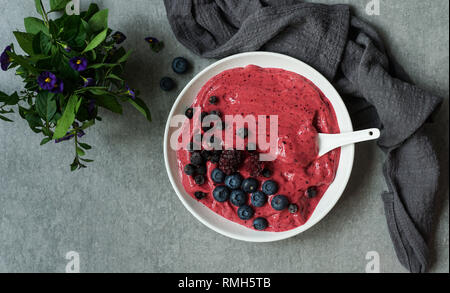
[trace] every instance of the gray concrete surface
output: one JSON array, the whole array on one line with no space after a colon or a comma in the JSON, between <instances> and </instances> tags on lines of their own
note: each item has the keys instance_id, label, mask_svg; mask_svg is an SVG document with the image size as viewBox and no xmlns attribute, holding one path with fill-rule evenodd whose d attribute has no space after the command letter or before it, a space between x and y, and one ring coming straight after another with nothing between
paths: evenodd
<instances>
[{"instance_id":1,"label":"gray concrete surface","mask_svg":"<svg viewBox=\"0 0 450 293\"><path fill-rule=\"evenodd\" d=\"M364 272L366 264L365 256L368 251L376 251L380 254L381 272L406 272L397 261L386 226L380 193L386 188L381 173L383 155L374 144L368 143L358 146L354 171L348 188L336 207L326 218L312 229L297 237L276 243L254 244L236 241L217 234L200 223L185 209L172 190L163 164L162 147L163 129L171 106L182 87L198 72L213 61L198 58L177 43L169 27L161 0L99 1L100 6L111 10L111 27L119 29L129 35L125 45L136 50L127 69L130 85L140 89L145 100L150 104L154 122L150 124L128 106L123 117L105 113L103 122L88 132L85 141L96 147L88 155L97 161L86 170L74 174L67 171L72 159L72 143L39 147L41 137L33 134L17 115L15 124L0 123L0 272L64 272L66 264L65 253L73 250L80 253L82 272ZM356 13L372 23L381 31L392 53L420 86L445 97L445 104L432 131L437 137L439 154L444 174L433 252L432 272L449 272L448 138L449 122L449 2L445 0L381 0L381 13L378 17L365 15L366 0L320 0L324 3L351 3ZM32 1L0 0L1 13L0 44L4 47L14 39L11 31L23 28L23 16L36 15ZM194 66L192 72L184 76L174 76L170 69L171 59L180 55L188 58ZM12 72L0 73L1 91L10 92L20 89L21 84ZM159 54L153 54L142 40L150 34L166 41L166 48ZM169 93L161 92L158 86L159 80L164 75L176 77L179 89ZM92 1L82 0L83 7Z\"/></svg>"}]
</instances>

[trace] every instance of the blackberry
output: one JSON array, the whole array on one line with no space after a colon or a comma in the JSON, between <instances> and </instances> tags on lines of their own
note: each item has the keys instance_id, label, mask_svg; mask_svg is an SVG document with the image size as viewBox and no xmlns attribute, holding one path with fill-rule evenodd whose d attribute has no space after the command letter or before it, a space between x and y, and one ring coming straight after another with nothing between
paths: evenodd
<instances>
[{"instance_id":1,"label":"blackberry","mask_svg":"<svg viewBox=\"0 0 450 293\"><path fill-rule=\"evenodd\" d=\"M241 166L243 162L243 154L241 151L231 150L225 150L227 151L223 151L220 157L219 162L219 169L221 169L225 174L229 175L238 171Z\"/></svg>"},{"instance_id":2,"label":"blackberry","mask_svg":"<svg viewBox=\"0 0 450 293\"><path fill-rule=\"evenodd\" d=\"M206 197L207 195L206 193L199 191L198 191L194 193L194 196L199 200L200 200Z\"/></svg>"},{"instance_id":3,"label":"blackberry","mask_svg":"<svg viewBox=\"0 0 450 293\"><path fill-rule=\"evenodd\" d=\"M211 159L212 153L211 151L206 150L202 150L200 153L202 157L205 161L209 161Z\"/></svg>"},{"instance_id":4,"label":"blackberry","mask_svg":"<svg viewBox=\"0 0 450 293\"><path fill-rule=\"evenodd\" d=\"M263 163L260 161L259 160L259 155L256 153L250 153L246 160L245 159L245 164L244 164L247 170L250 174L253 177L257 177L261 175L264 169L263 167Z\"/></svg>"},{"instance_id":5,"label":"blackberry","mask_svg":"<svg viewBox=\"0 0 450 293\"><path fill-rule=\"evenodd\" d=\"M198 166L200 166L204 163L204 159L203 158L199 152L194 152L191 156L191 164Z\"/></svg>"},{"instance_id":6,"label":"blackberry","mask_svg":"<svg viewBox=\"0 0 450 293\"><path fill-rule=\"evenodd\" d=\"M211 157L210 162L214 164L218 164L220 160L220 154L213 154Z\"/></svg>"}]
</instances>

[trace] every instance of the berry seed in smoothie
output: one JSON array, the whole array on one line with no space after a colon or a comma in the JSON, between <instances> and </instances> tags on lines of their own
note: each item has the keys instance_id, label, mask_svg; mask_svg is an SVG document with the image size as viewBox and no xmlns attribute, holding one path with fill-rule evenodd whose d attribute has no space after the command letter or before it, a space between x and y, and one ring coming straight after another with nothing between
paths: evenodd
<instances>
[{"instance_id":1,"label":"berry seed in smoothie","mask_svg":"<svg viewBox=\"0 0 450 293\"><path fill-rule=\"evenodd\" d=\"M192 130L192 121L196 119L206 119L211 116L221 120L227 115L236 115L262 117L278 116L278 130L274 160L267 162L260 160L260 154L264 153L252 139L259 134L249 128L223 123L221 129L216 129L219 133L227 131L230 127L236 135L236 141L241 140L245 145L245 149L223 147L223 137L204 138L212 127L204 127L190 132L190 141L186 147L177 151L180 178L187 193L218 214L230 220L255 230L279 232L294 229L306 223L335 177L340 155L340 149L336 149L318 158L317 133L340 133L335 113L329 101L313 83L301 75L280 69L266 68L250 65L244 68L236 68L225 71L210 79L201 89L191 107L186 110L186 120L182 128ZM223 148L208 149L205 144L211 145L219 145ZM195 116L194 109L202 109L200 114ZM182 142L181 134L178 143Z\"/></svg>"}]
</instances>

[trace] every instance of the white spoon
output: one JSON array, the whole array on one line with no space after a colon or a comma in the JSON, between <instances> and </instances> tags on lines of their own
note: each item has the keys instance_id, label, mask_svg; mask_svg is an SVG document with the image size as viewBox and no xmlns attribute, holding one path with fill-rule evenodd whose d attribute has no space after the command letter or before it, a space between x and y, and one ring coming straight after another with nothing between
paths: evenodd
<instances>
[{"instance_id":1,"label":"white spoon","mask_svg":"<svg viewBox=\"0 0 450 293\"><path fill-rule=\"evenodd\" d=\"M380 136L380 130L375 128L369 129L354 132L338 134L318 134L319 148L319 158L334 149L351 144L378 139Z\"/></svg>"}]
</instances>

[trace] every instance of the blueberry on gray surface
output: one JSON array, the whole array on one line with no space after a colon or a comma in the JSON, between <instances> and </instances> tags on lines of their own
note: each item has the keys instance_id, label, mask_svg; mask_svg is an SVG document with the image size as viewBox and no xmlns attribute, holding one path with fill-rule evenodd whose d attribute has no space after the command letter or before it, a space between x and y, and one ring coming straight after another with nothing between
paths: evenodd
<instances>
[{"instance_id":1,"label":"blueberry on gray surface","mask_svg":"<svg viewBox=\"0 0 450 293\"><path fill-rule=\"evenodd\" d=\"M225 179L226 174L219 169L217 168L211 172L211 178L214 183L223 183Z\"/></svg>"},{"instance_id":2,"label":"blueberry on gray surface","mask_svg":"<svg viewBox=\"0 0 450 293\"><path fill-rule=\"evenodd\" d=\"M235 189L239 189L241 186L243 179L243 178L239 173L235 173L235 174L230 175L225 178L225 185L229 188L234 190Z\"/></svg>"},{"instance_id":3,"label":"blueberry on gray surface","mask_svg":"<svg viewBox=\"0 0 450 293\"><path fill-rule=\"evenodd\" d=\"M201 152L195 152L193 153L192 153L190 161L192 162L190 163L197 166L201 166L204 162L204 160L200 153Z\"/></svg>"},{"instance_id":4,"label":"blueberry on gray surface","mask_svg":"<svg viewBox=\"0 0 450 293\"><path fill-rule=\"evenodd\" d=\"M189 63L185 58L181 57L178 57L174 59L172 63L172 68L175 73L182 74L186 72L189 68Z\"/></svg>"},{"instance_id":5,"label":"blueberry on gray surface","mask_svg":"<svg viewBox=\"0 0 450 293\"><path fill-rule=\"evenodd\" d=\"M271 203L272 208L278 211L281 211L287 208L289 204L289 202L286 196L282 195L278 195L274 197L273 196Z\"/></svg>"},{"instance_id":6,"label":"blueberry on gray surface","mask_svg":"<svg viewBox=\"0 0 450 293\"><path fill-rule=\"evenodd\" d=\"M254 212L253 208L247 205L242 205L244 206L239 207L237 212L238 216L241 220L248 220L252 218L254 214Z\"/></svg>"},{"instance_id":7,"label":"blueberry on gray surface","mask_svg":"<svg viewBox=\"0 0 450 293\"><path fill-rule=\"evenodd\" d=\"M268 222L265 218L259 217L260 218L256 218L253 223L253 227L257 230L262 231L260 230L265 230L268 226Z\"/></svg>"},{"instance_id":8,"label":"blueberry on gray surface","mask_svg":"<svg viewBox=\"0 0 450 293\"><path fill-rule=\"evenodd\" d=\"M194 114L193 112L193 108L188 108L185 113L185 115L187 118L192 119Z\"/></svg>"},{"instance_id":9,"label":"blueberry on gray surface","mask_svg":"<svg viewBox=\"0 0 450 293\"><path fill-rule=\"evenodd\" d=\"M196 175L194 178L195 183L198 185L203 185L205 183L205 179L204 175Z\"/></svg>"},{"instance_id":10,"label":"blueberry on gray surface","mask_svg":"<svg viewBox=\"0 0 450 293\"><path fill-rule=\"evenodd\" d=\"M206 197L207 195L206 193L199 191L198 191L194 193L194 196L199 200L200 200Z\"/></svg>"},{"instance_id":11,"label":"blueberry on gray surface","mask_svg":"<svg viewBox=\"0 0 450 293\"><path fill-rule=\"evenodd\" d=\"M317 196L317 188L314 186L310 187L307 190L307 194L308 198L313 198Z\"/></svg>"},{"instance_id":12,"label":"blueberry on gray surface","mask_svg":"<svg viewBox=\"0 0 450 293\"><path fill-rule=\"evenodd\" d=\"M275 181L271 180L267 180L269 181L264 182L262 186L262 190L265 194L269 195L273 195L278 192L278 185Z\"/></svg>"},{"instance_id":13,"label":"blueberry on gray surface","mask_svg":"<svg viewBox=\"0 0 450 293\"><path fill-rule=\"evenodd\" d=\"M160 86L162 90L166 91L170 91L171 90L175 87L175 83L174 80L169 77L163 77L160 82Z\"/></svg>"},{"instance_id":14,"label":"blueberry on gray surface","mask_svg":"<svg viewBox=\"0 0 450 293\"><path fill-rule=\"evenodd\" d=\"M259 181L254 178L247 178L242 182L242 186L241 187L244 192L248 193L252 193L256 191L258 191L257 190L259 186Z\"/></svg>"},{"instance_id":15,"label":"blueberry on gray surface","mask_svg":"<svg viewBox=\"0 0 450 293\"><path fill-rule=\"evenodd\" d=\"M231 193L230 198L230 202L234 205L239 207L242 206L247 203L247 194L245 193L241 190L233 190Z\"/></svg>"},{"instance_id":16,"label":"blueberry on gray surface","mask_svg":"<svg viewBox=\"0 0 450 293\"><path fill-rule=\"evenodd\" d=\"M196 166L191 164L187 164L184 168L184 173L189 176L195 175L194 174L196 170Z\"/></svg>"},{"instance_id":17,"label":"blueberry on gray surface","mask_svg":"<svg viewBox=\"0 0 450 293\"><path fill-rule=\"evenodd\" d=\"M298 206L295 204L290 204L288 208L289 212L293 214L298 212Z\"/></svg>"},{"instance_id":18,"label":"blueberry on gray surface","mask_svg":"<svg viewBox=\"0 0 450 293\"><path fill-rule=\"evenodd\" d=\"M248 129L246 128L241 128L237 130L237 135L242 138L247 138L248 136Z\"/></svg>"},{"instance_id":19,"label":"blueberry on gray surface","mask_svg":"<svg viewBox=\"0 0 450 293\"><path fill-rule=\"evenodd\" d=\"M251 196L251 202L253 206L257 207L261 207L265 205L267 201L267 195L265 194L261 191L255 191Z\"/></svg>"},{"instance_id":20,"label":"blueberry on gray surface","mask_svg":"<svg viewBox=\"0 0 450 293\"><path fill-rule=\"evenodd\" d=\"M218 101L218 97L216 96L212 96L209 98L209 102L214 105L216 105Z\"/></svg>"},{"instance_id":21,"label":"blueberry on gray surface","mask_svg":"<svg viewBox=\"0 0 450 293\"><path fill-rule=\"evenodd\" d=\"M217 186L214 190L213 192L213 196L216 201L220 202L224 202L228 200L230 196L230 190L225 186Z\"/></svg>"}]
</instances>

